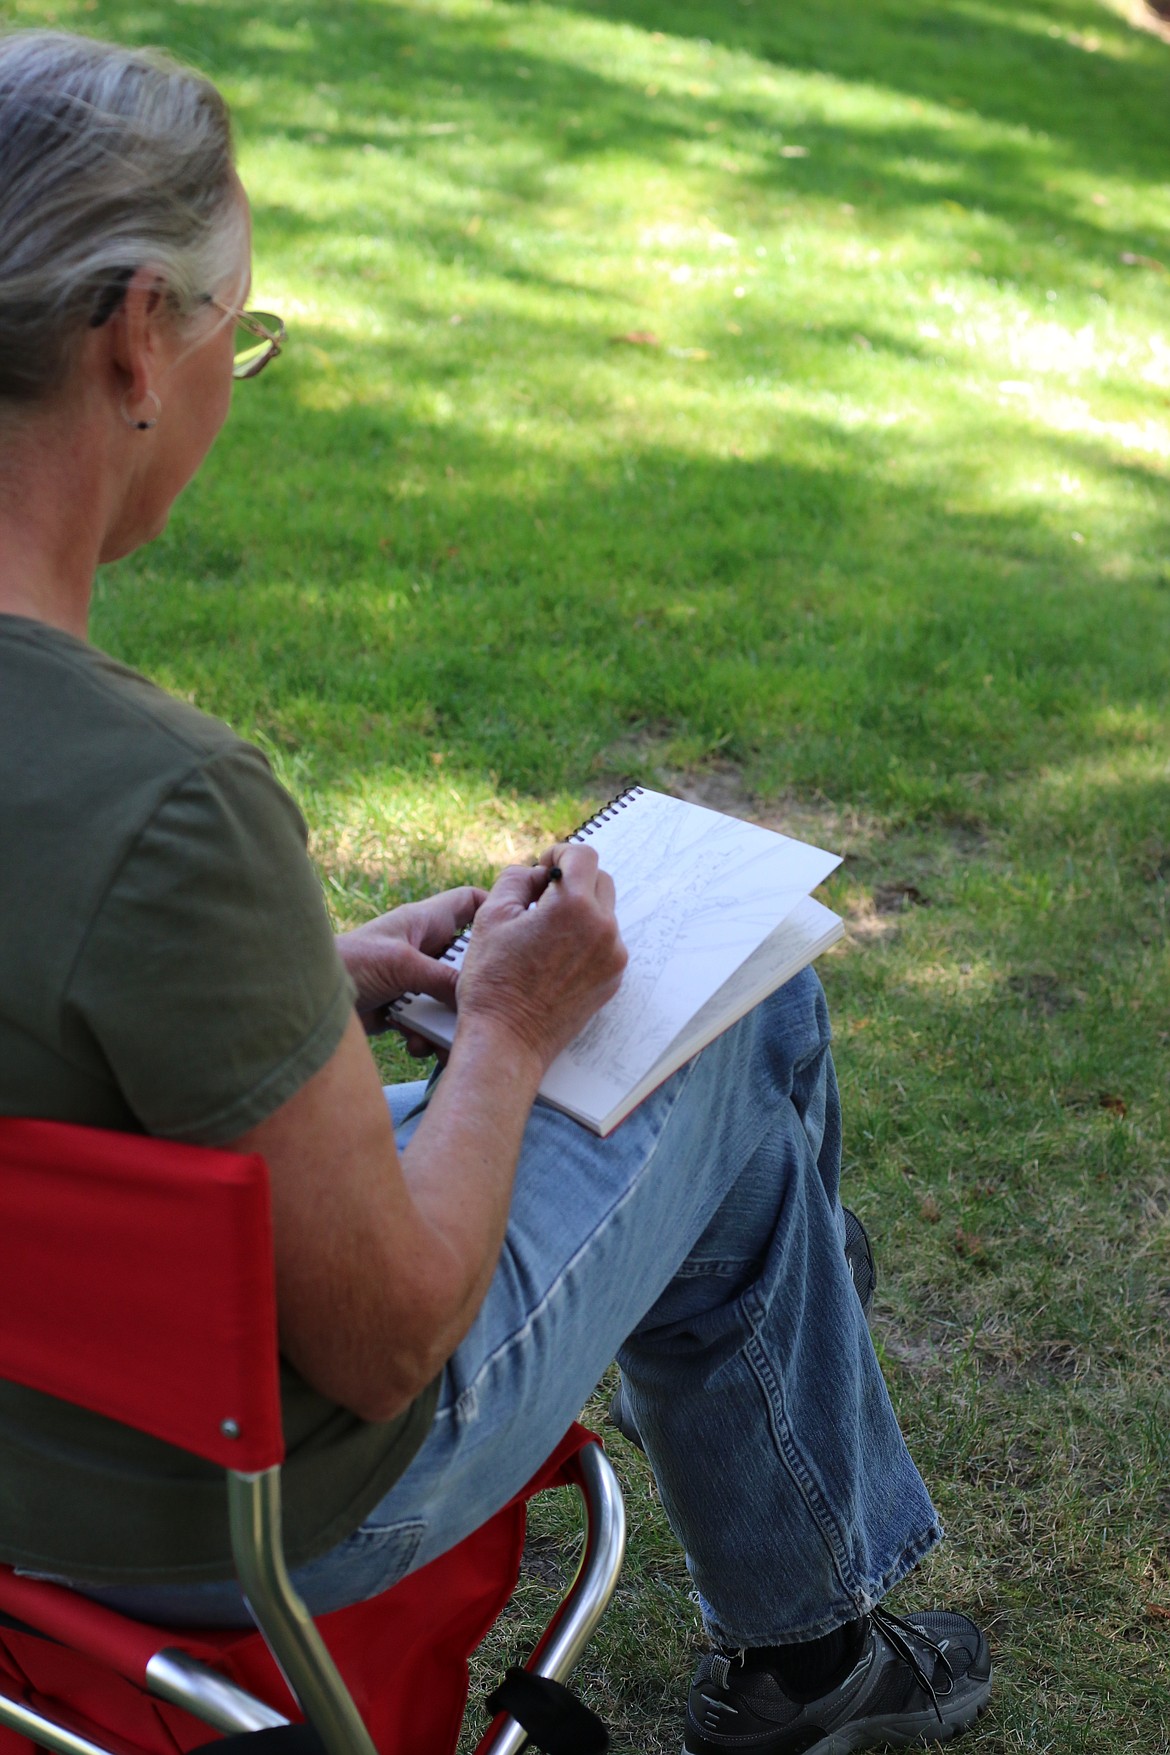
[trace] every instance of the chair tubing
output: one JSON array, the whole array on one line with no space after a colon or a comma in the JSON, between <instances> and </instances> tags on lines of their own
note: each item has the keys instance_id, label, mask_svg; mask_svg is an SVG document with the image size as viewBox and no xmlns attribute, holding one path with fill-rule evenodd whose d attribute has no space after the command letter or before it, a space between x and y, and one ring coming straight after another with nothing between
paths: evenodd
<instances>
[{"instance_id":1,"label":"chair tubing","mask_svg":"<svg viewBox=\"0 0 1170 1755\"><path fill-rule=\"evenodd\" d=\"M9 1729L58 1755L110 1755L110 1751L57 1720L49 1717L23 1702L15 1700L0 1690L0 1725Z\"/></svg>"},{"instance_id":2,"label":"chair tubing","mask_svg":"<svg viewBox=\"0 0 1170 1755\"><path fill-rule=\"evenodd\" d=\"M586 1521L584 1552L575 1578L525 1667L534 1674L564 1682L584 1651L616 1588L625 1548L626 1526L624 1503L616 1475L600 1444L585 1444L577 1460L581 1478L577 1485L584 1502ZM504 1717L479 1745L475 1755L518 1755L528 1745L527 1732L514 1718Z\"/></svg>"},{"instance_id":3,"label":"chair tubing","mask_svg":"<svg viewBox=\"0 0 1170 1755\"><path fill-rule=\"evenodd\" d=\"M150 1659L146 1671L148 1692L190 1712L212 1727L229 1735L283 1727L289 1723L286 1717L206 1663L174 1647L161 1650Z\"/></svg>"},{"instance_id":4,"label":"chair tubing","mask_svg":"<svg viewBox=\"0 0 1170 1755\"><path fill-rule=\"evenodd\" d=\"M284 1559L281 1531L280 1469L275 1468L253 1475L229 1471L227 1478L232 1549L239 1580L249 1607L273 1657L307 1719L320 1736L328 1755L377 1755L373 1741L317 1629L290 1581Z\"/></svg>"}]
</instances>

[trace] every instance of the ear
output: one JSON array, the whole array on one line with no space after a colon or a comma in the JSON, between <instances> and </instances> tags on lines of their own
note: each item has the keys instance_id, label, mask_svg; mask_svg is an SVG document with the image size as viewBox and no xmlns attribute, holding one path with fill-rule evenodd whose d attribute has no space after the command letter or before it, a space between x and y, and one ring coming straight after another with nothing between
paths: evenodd
<instances>
[{"instance_id":1,"label":"ear","mask_svg":"<svg viewBox=\"0 0 1170 1755\"><path fill-rule=\"evenodd\" d=\"M148 264L135 272L116 311L97 334L105 339L109 368L115 393L119 400L133 407L147 399L147 393L154 389L162 372L171 325L171 315L166 296L166 284L156 268Z\"/></svg>"}]
</instances>

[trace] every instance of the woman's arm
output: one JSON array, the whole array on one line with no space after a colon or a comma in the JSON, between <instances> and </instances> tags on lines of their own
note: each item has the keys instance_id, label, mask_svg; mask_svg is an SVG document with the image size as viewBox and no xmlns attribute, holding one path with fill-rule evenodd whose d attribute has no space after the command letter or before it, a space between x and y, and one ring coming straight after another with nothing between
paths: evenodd
<instances>
[{"instance_id":1,"label":"woman's arm","mask_svg":"<svg viewBox=\"0 0 1170 1755\"><path fill-rule=\"evenodd\" d=\"M468 1329L486 1292L504 1237L514 1171L529 1110L547 1065L617 988L626 959L613 911L613 886L589 847L554 848L541 868L508 868L481 906L458 984L459 1023L447 1068L404 1155L397 1152L377 1072L356 1014L330 1061L275 1113L232 1144L265 1155L271 1172L281 1339L286 1356L314 1386L368 1420L387 1419L402 1409L432 1380ZM556 858L563 881L547 885L547 868Z\"/></svg>"}]
</instances>

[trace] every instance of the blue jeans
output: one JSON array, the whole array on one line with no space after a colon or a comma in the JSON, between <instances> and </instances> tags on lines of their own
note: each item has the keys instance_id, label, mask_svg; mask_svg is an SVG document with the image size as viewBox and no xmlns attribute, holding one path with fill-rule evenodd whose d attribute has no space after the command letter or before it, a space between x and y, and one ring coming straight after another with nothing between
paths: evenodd
<instances>
[{"instance_id":1,"label":"blue jeans","mask_svg":"<svg viewBox=\"0 0 1170 1755\"><path fill-rule=\"evenodd\" d=\"M482 1310L446 1368L434 1426L404 1475L352 1536L293 1575L313 1614L372 1596L457 1542L511 1497L537 1469L616 1356L670 1523L685 1552L711 1637L729 1647L806 1641L868 1611L942 1537L940 1523L899 1432L843 1253L839 1197L840 1120L825 1001L816 975L806 970L678 1071L603 1142L539 1101L527 1126L504 1250ZM93 1591L145 1618L183 1622L248 1621L234 1584ZM417 1083L387 1090L401 1146L414 1132L427 1088Z\"/></svg>"}]
</instances>

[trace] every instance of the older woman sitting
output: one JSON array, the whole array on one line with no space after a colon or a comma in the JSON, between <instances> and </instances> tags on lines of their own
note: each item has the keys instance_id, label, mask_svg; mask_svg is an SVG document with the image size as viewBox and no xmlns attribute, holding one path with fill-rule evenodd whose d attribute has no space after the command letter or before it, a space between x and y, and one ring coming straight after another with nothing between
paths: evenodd
<instances>
[{"instance_id":1,"label":"older woman sitting","mask_svg":"<svg viewBox=\"0 0 1170 1755\"><path fill-rule=\"evenodd\" d=\"M697 1585L716 1652L700 1662L684 1731L689 1755L851 1749L951 1735L975 1720L991 1688L987 1642L965 1617L937 1612L899 1623L877 1604L942 1534L892 1412L842 1251L837 1098L823 995L806 972L688 1063L604 1142L534 1100L544 1069L622 980L612 884L588 846L556 846L535 869L508 868L488 894L468 887L396 910L337 940L331 933L297 809L254 747L87 643L94 570L156 536L227 418L233 387L278 355L280 324L248 314L251 226L222 101L208 82L168 61L65 35L21 32L0 40L0 1097L0 1110L262 1152L271 1170L284 1375L287 1535L299 1589L317 1612L376 1593L457 1540L520 1487L618 1354L627 1398ZM64 1575L156 1619L241 1621L220 1484L186 1457L9 1385L0 1390L0 1499L9 1509L0 1556L23 1567ZM459 1027L447 1067L434 1083L382 1092L361 1020L410 987L453 998L454 974L437 954L474 915L477 930L458 982Z\"/></svg>"}]
</instances>

